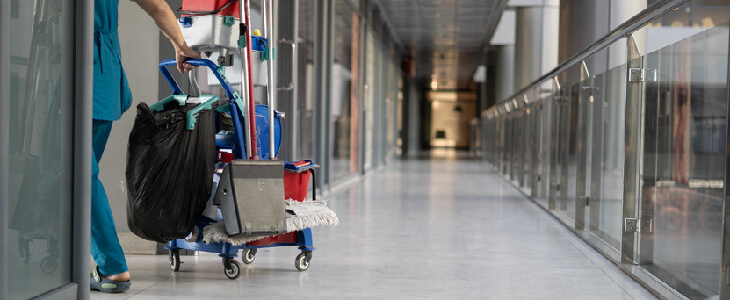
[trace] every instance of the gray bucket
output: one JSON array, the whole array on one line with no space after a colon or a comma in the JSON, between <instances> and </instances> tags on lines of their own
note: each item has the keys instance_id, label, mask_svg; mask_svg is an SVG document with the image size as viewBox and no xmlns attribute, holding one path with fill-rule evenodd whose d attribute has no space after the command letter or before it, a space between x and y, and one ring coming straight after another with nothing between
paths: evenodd
<instances>
[{"instance_id":1,"label":"gray bucket","mask_svg":"<svg viewBox=\"0 0 730 300\"><path fill-rule=\"evenodd\" d=\"M236 160L228 164L221 175L220 184L216 192L215 203L219 205L228 236L247 235L274 235L286 232L286 217L284 197L284 185L283 181L284 165L283 161L261 160Z\"/></svg>"}]
</instances>

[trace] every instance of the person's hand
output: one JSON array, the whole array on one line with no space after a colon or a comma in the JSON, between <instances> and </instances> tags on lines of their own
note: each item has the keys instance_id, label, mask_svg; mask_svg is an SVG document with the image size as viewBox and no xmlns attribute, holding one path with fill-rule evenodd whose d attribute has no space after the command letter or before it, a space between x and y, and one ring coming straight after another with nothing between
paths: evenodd
<instances>
[{"instance_id":1,"label":"person's hand","mask_svg":"<svg viewBox=\"0 0 730 300\"><path fill-rule=\"evenodd\" d=\"M177 66L178 71L182 74L186 71L192 70L195 67L190 64L182 62L186 59L190 58L194 58L198 59L201 58L200 53L193 50L185 44L179 47L175 47Z\"/></svg>"}]
</instances>

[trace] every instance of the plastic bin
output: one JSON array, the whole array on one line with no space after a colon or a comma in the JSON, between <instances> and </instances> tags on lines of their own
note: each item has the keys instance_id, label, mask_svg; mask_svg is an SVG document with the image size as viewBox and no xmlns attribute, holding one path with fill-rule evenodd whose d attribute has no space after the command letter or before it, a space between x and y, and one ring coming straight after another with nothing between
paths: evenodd
<instances>
[{"instance_id":1,"label":"plastic bin","mask_svg":"<svg viewBox=\"0 0 730 300\"><path fill-rule=\"evenodd\" d=\"M219 9L231 1L229 0L185 0L182 4L181 11L210 12ZM240 17L239 5L238 1L234 1L224 9L217 13L218 15Z\"/></svg>"},{"instance_id":2,"label":"plastic bin","mask_svg":"<svg viewBox=\"0 0 730 300\"><path fill-rule=\"evenodd\" d=\"M297 173L286 171L284 173L284 183L285 199L291 199L299 201L304 201L307 196L308 188L308 184L310 180L311 172Z\"/></svg>"},{"instance_id":3,"label":"plastic bin","mask_svg":"<svg viewBox=\"0 0 730 300\"><path fill-rule=\"evenodd\" d=\"M186 43L193 49L197 51L214 51L221 47L234 50L238 48L238 41L240 33L239 26L239 19L218 15L207 15L205 16L191 16L183 17L179 19L179 25Z\"/></svg>"}]
</instances>

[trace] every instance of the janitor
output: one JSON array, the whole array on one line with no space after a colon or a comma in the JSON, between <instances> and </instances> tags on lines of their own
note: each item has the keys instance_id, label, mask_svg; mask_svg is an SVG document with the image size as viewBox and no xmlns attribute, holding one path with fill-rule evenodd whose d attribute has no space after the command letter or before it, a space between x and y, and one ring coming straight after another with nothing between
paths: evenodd
<instances>
[{"instance_id":1,"label":"janitor","mask_svg":"<svg viewBox=\"0 0 730 300\"><path fill-rule=\"evenodd\" d=\"M103 186L99 179L99 164L112 128L112 124L132 105L132 95L122 66L120 45L118 37L118 10L119 0L95 0L94 41L94 51L93 64L94 68L93 91L93 147L92 170L91 253L97 265L91 275L91 289L110 293L127 291L130 287L130 274L117 234L110 206ZM200 58L200 54L191 49L184 40L175 16L170 7L164 0L136 0L135 2L153 19L163 34L168 38L176 50L177 67L180 73L193 69L191 65L182 62L187 58Z\"/></svg>"}]
</instances>

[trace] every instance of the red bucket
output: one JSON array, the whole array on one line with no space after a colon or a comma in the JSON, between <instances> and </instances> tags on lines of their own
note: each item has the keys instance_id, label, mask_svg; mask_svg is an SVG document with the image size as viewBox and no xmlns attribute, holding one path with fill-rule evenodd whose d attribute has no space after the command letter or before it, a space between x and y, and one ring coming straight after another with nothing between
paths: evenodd
<instances>
[{"instance_id":1,"label":"red bucket","mask_svg":"<svg viewBox=\"0 0 730 300\"><path fill-rule=\"evenodd\" d=\"M288 171L285 171L283 181L284 179L284 185L285 199L291 199L299 201L304 201L307 196L308 188L308 184L311 176L311 172L296 173Z\"/></svg>"},{"instance_id":2,"label":"red bucket","mask_svg":"<svg viewBox=\"0 0 730 300\"><path fill-rule=\"evenodd\" d=\"M194 12L211 12L219 9L230 2L229 0L184 0L182 4L181 10L185 12L191 11ZM240 19L240 13L238 0L234 2L230 3L226 8L217 13L218 15L227 16L233 16Z\"/></svg>"}]
</instances>

